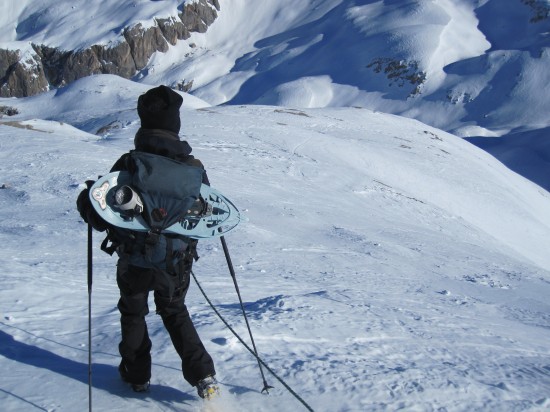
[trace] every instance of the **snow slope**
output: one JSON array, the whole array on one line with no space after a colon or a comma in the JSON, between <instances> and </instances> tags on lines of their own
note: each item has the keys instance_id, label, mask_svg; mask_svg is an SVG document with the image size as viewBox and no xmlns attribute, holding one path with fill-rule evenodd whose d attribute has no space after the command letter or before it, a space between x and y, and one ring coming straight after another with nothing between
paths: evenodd
<instances>
[{"instance_id":1,"label":"snow slope","mask_svg":"<svg viewBox=\"0 0 550 412\"><path fill-rule=\"evenodd\" d=\"M193 94L210 104L262 104L301 108L356 106L409 117L469 139L487 150L516 171L523 173L546 190L550 190L550 154L544 144L533 144L533 138L546 141L550 118L548 114L550 90L549 52L550 4L547 0L410 0L406 1L356 0L220 0L219 16L205 34L195 33L187 40L170 47L167 53L157 53L134 80L148 85L188 83L193 80ZM154 18L175 15L183 2L174 0L154 1L150 0L106 2L95 0L63 2L56 0L10 0L3 3L0 15L0 47L18 48L29 51L31 42L75 50L95 44L116 44L125 26L140 23L144 26L154 25Z\"/></svg>"},{"instance_id":2,"label":"snow slope","mask_svg":"<svg viewBox=\"0 0 550 412\"><path fill-rule=\"evenodd\" d=\"M549 409L550 259L544 246L550 235L550 194L506 168L491 156L455 136L413 120L356 108L295 109L271 106L237 106L211 107L186 95L182 115L182 131L208 170L211 182L237 203L247 219L227 240L259 352L270 367L316 411L446 410L451 411L540 411ZM75 209L75 200L85 180L104 173L121 154L131 148L138 122L134 103L145 86L112 76L93 76L56 92L10 102L21 114L0 120L0 281L0 369L0 403L5 411L47 410L52 411L87 409L87 352L86 228ZM206 406L182 379L176 354L152 306L149 318L154 364L151 392L136 395L117 378L118 319L114 259L98 251L102 235L94 233L93 334L93 410L133 411L257 411L306 410L270 373L265 377L276 388L268 395L261 395L262 383L256 362L209 309L195 284L191 288L187 302L200 334L215 360L223 392L222 403ZM247 342L246 331L219 241L201 241L195 273L219 311Z\"/></svg>"}]
</instances>

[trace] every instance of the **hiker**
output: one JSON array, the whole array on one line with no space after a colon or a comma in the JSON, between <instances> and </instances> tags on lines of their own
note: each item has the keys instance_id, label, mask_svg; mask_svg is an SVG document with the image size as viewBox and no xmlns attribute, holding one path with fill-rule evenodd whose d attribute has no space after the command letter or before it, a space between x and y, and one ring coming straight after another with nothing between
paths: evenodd
<instances>
[{"instance_id":1,"label":"hiker","mask_svg":"<svg viewBox=\"0 0 550 412\"><path fill-rule=\"evenodd\" d=\"M153 290L156 311L160 316L181 359L183 376L189 384L196 387L200 397L208 399L219 392L213 360L206 350L193 324L184 301L189 286L193 260L197 257L196 250L197 241L181 236L161 236L154 245L152 253L145 252L151 243L146 232L132 232L109 225L95 211L89 198L89 189L94 182L88 180L87 187L80 194L77 201L77 207L84 221L91 224L94 229L107 232L113 250L118 253L117 282L120 292L118 306L121 316L121 339L119 350L122 359L118 369L122 379L130 384L135 392L148 391L151 374L151 342L149 338L145 317L148 313L148 294ZM190 154L192 150L188 142L180 140L178 134L181 126L179 110L183 100L179 94L166 86L159 86L148 91L138 98L137 109L141 125L134 138L135 152L144 152L169 158L204 170L202 163ZM130 156L131 152L125 154L113 165L111 172L131 169ZM202 179L203 184L209 184L205 170Z\"/></svg>"}]
</instances>

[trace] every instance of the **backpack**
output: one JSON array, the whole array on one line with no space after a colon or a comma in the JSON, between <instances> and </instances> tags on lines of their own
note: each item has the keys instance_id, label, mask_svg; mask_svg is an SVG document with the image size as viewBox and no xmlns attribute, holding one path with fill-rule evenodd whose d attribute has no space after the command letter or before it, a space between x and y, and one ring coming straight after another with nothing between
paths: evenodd
<instances>
[{"instance_id":1,"label":"backpack","mask_svg":"<svg viewBox=\"0 0 550 412\"><path fill-rule=\"evenodd\" d=\"M163 272L179 273L177 262L189 261L189 255L196 260L196 240L180 235L164 234L163 230L180 220L186 215L188 211L200 197L200 190L202 183L204 168L193 166L162 156L145 152L131 151L125 158L125 169L131 174L131 187L140 197L143 209L139 211L151 230L147 232L139 232L112 226L107 231L107 236L100 249L111 255L116 251L127 256L130 264L141 267L155 268Z\"/></svg>"}]
</instances>

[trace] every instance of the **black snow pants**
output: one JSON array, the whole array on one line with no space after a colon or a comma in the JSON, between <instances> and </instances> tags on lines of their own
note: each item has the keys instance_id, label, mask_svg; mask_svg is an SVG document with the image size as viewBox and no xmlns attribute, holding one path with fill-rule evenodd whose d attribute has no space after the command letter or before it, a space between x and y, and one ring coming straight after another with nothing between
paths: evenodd
<instances>
[{"instance_id":1,"label":"black snow pants","mask_svg":"<svg viewBox=\"0 0 550 412\"><path fill-rule=\"evenodd\" d=\"M190 385L195 386L199 380L215 373L213 361L203 345L190 317L184 301L190 282L190 274L192 261L186 263L185 270L179 275L173 275L163 274L157 270L138 267L128 264L125 259L121 258L118 263L117 274L117 281L120 291L120 298L118 306L121 316L121 341L118 348L122 358L119 370L122 376L127 382L141 384L151 380L151 341L149 337L145 316L149 313L148 302L149 291L154 291L154 297L156 308L156 312L160 315L175 348L181 359L182 370L184 378Z\"/></svg>"}]
</instances>

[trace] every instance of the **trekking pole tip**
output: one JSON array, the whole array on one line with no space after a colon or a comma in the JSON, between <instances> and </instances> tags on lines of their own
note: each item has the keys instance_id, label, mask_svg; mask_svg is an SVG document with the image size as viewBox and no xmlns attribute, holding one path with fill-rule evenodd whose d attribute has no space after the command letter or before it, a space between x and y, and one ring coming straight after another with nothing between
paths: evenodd
<instances>
[{"instance_id":1,"label":"trekking pole tip","mask_svg":"<svg viewBox=\"0 0 550 412\"><path fill-rule=\"evenodd\" d=\"M269 394L269 390L272 389L274 389L274 387L269 385L268 384L264 382L264 387L261 392L263 395L264 391L266 394Z\"/></svg>"}]
</instances>

